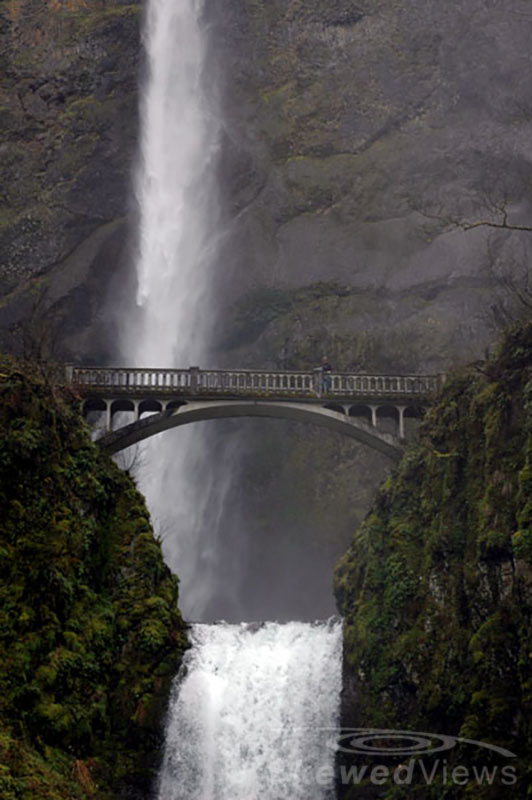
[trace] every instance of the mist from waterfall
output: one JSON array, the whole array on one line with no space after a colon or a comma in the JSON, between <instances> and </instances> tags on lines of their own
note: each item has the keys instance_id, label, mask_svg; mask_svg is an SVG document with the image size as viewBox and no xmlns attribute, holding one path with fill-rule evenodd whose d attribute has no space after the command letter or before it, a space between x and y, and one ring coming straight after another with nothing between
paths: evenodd
<instances>
[{"instance_id":1,"label":"mist from waterfall","mask_svg":"<svg viewBox=\"0 0 532 800\"><path fill-rule=\"evenodd\" d=\"M212 290L218 228L218 205L215 172L219 150L219 123L212 86L207 98L205 68L208 38L202 23L203 0L149 0L144 23L144 42L147 61L147 74L141 101L141 157L136 182L139 218L137 311L124 326L124 354L134 366L165 367L205 366L209 358L214 300ZM167 433L140 446L137 473L140 490L145 494L157 534L161 536L166 561L181 578L181 608L188 618L203 619L218 572L216 541L224 499L231 479L230 470L216 470L206 427L199 425ZM227 587L234 585L227 574L222 577ZM226 448L224 458L230 457L231 446Z\"/></svg>"},{"instance_id":2,"label":"mist from waterfall","mask_svg":"<svg viewBox=\"0 0 532 800\"><path fill-rule=\"evenodd\" d=\"M169 709L164 758L159 779L157 800L310 800L329 800L334 797L335 742L339 717L341 681L342 625L338 620L311 625L302 622L228 625L194 625L191 634L193 645L175 682Z\"/></svg>"}]
</instances>

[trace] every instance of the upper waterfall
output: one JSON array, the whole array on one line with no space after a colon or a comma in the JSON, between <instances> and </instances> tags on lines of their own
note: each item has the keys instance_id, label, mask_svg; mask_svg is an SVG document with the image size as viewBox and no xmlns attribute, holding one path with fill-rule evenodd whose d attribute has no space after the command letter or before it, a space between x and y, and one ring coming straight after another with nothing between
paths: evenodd
<instances>
[{"instance_id":1,"label":"upper waterfall","mask_svg":"<svg viewBox=\"0 0 532 800\"><path fill-rule=\"evenodd\" d=\"M203 19L203 0L148 0L143 35L147 65L140 106L141 142L135 185L139 216L136 307L124 322L124 356L135 366L186 366L204 364L208 359L214 310L212 294L216 264L219 207L216 176L220 129L213 82L205 77L208 38ZM229 473L216 476L203 430L195 428L157 439L142 446L138 478L141 491L145 494L156 531L162 537L166 561L181 578L181 608L187 617L201 620L219 569L213 546Z\"/></svg>"},{"instance_id":2,"label":"upper waterfall","mask_svg":"<svg viewBox=\"0 0 532 800\"><path fill-rule=\"evenodd\" d=\"M136 181L136 192L140 211L137 302L142 311L142 321L131 341L131 359L138 366L189 365L204 358L209 335L210 301L209 297L211 248L216 221L216 196L213 164L218 148L218 122L205 95L204 80L206 38L201 26L202 0L150 0L146 12L144 39L148 65L148 73L141 106L141 159Z\"/></svg>"}]
</instances>

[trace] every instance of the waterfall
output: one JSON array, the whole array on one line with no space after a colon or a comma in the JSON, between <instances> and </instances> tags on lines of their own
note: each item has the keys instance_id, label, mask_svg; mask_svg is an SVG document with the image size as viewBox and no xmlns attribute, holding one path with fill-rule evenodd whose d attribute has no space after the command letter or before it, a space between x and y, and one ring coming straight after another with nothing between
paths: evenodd
<instances>
[{"instance_id":1,"label":"waterfall","mask_svg":"<svg viewBox=\"0 0 532 800\"><path fill-rule=\"evenodd\" d=\"M137 310L123 326L124 350L128 362L138 367L205 366L209 356L214 303L211 295L216 259L218 206L215 175L219 146L219 124L212 92L207 97L205 69L208 39L202 23L203 0L148 0L144 24L144 44L147 61L147 75L141 99L141 150L136 189L139 211L139 240L137 266ZM230 473L216 468L203 426L170 432L139 447L137 478L150 510L156 531L161 537L166 561L181 578L181 607L188 618L203 619L219 572L214 544L220 522L220 512L230 481Z\"/></svg>"},{"instance_id":2,"label":"waterfall","mask_svg":"<svg viewBox=\"0 0 532 800\"><path fill-rule=\"evenodd\" d=\"M140 209L140 252L138 262L138 303L143 310L142 324L133 346L137 362L153 366L165 366L185 360L194 363L204 357L208 341L211 304L209 293L213 236L216 225L214 166L217 151L218 125L204 90L205 35L200 26L201 0L149 0L146 15L144 39L148 62L148 77L141 110L142 132L141 147L142 163L137 179L137 193Z\"/></svg>"},{"instance_id":3,"label":"waterfall","mask_svg":"<svg viewBox=\"0 0 532 800\"><path fill-rule=\"evenodd\" d=\"M341 679L342 624L336 620L322 623L286 623L194 625L192 631L193 645L175 682L169 710L165 750L157 794L158 800L314 800L328 800L334 797L334 741L338 726Z\"/></svg>"},{"instance_id":4,"label":"waterfall","mask_svg":"<svg viewBox=\"0 0 532 800\"><path fill-rule=\"evenodd\" d=\"M158 800L328 800L333 797L334 736L338 720L341 683L341 623L193 624L192 646L175 681L168 716L164 761L159 777ZM124 353L136 367L205 366L211 350L215 299L212 295L218 222L216 179L219 127L211 98L205 92L206 35L202 25L202 0L148 0L144 37L148 71L141 108L141 161L136 182L139 216L138 288L136 310L124 326ZM137 476L162 542L166 560L181 579L180 605L185 617L204 620L222 615L241 618L237 595L242 543L226 523L223 545L220 540L222 510L233 479L232 461L237 444L231 428L209 439L205 428L195 427L170 431L143 444Z\"/></svg>"}]
</instances>

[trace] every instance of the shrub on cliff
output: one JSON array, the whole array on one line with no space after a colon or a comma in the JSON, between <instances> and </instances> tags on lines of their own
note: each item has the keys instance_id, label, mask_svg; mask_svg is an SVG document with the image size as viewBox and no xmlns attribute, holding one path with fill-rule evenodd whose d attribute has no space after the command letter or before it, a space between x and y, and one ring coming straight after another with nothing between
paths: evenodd
<instances>
[{"instance_id":1,"label":"shrub on cliff","mask_svg":"<svg viewBox=\"0 0 532 800\"><path fill-rule=\"evenodd\" d=\"M133 484L91 441L89 433L79 414L76 397L38 375L4 362L0 379L0 795L3 799L113 797L125 785L147 791L161 741L160 722L168 689L186 644L186 632L177 608L178 582L164 564L158 542L154 539L144 501Z\"/></svg>"}]
</instances>

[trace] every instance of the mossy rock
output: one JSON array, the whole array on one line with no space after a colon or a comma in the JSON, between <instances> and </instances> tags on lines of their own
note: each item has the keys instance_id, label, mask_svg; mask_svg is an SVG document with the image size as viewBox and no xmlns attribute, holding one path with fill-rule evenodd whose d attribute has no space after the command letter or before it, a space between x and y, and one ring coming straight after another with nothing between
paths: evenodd
<instances>
[{"instance_id":1,"label":"mossy rock","mask_svg":"<svg viewBox=\"0 0 532 800\"><path fill-rule=\"evenodd\" d=\"M335 586L339 607L345 618L344 650L346 686L356 687L344 702L344 716L360 726L418 730L464 737L506 748L519 756L511 762L517 773L512 790L525 795L532 769L531 754L532 603L530 531L531 419L528 407L532 366L532 324L510 331L494 358L479 369L451 377L423 422L420 439L410 449L381 490L370 513L336 569ZM449 798L495 798L505 791L499 780L493 788L470 781L464 786L453 786ZM467 756L469 765L495 761L485 749L459 749L447 755L451 767ZM441 787L420 786L410 786L411 797L440 798ZM379 795L387 798L404 796L390 790Z\"/></svg>"},{"instance_id":2,"label":"mossy rock","mask_svg":"<svg viewBox=\"0 0 532 800\"><path fill-rule=\"evenodd\" d=\"M161 726L169 687L188 641L178 609L178 583L163 562L160 545L153 536L146 507L130 478L91 442L89 431L79 415L77 398L50 377L5 361L0 370L0 594L0 746L4 754L0 783L3 798L38 797L56 798L112 797L126 785L148 793L162 740Z\"/></svg>"}]
</instances>

